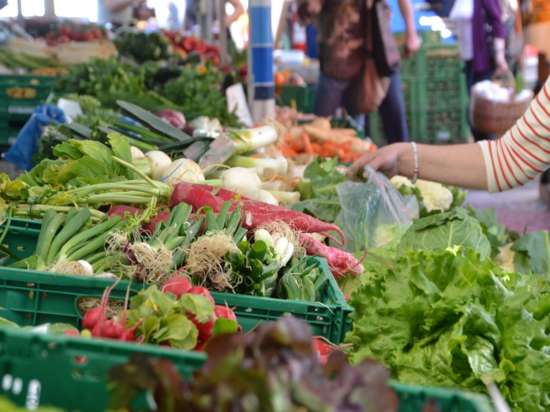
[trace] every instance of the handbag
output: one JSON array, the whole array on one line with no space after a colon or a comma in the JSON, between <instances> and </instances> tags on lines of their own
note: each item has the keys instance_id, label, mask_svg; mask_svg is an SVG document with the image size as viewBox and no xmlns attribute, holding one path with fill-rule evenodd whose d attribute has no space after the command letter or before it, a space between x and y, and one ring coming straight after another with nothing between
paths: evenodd
<instances>
[{"instance_id":1,"label":"handbag","mask_svg":"<svg viewBox=\"0 0 550 412\"><path fill-rule=\"evenodd\" d=\"M363 66L360 75L356 78L348 89L346 98L350 103L349 108L352 115L356 115L376 111L387 94L390 82L388 75L381 75L380 68L374 50L374 33L376 29L375 21L376 17L373 13L375 5L372 0L365 0L364 4L366 16L365 23L365 56ZM390 63L386 60L384 64Z\"/></svg>"}]
</instances>

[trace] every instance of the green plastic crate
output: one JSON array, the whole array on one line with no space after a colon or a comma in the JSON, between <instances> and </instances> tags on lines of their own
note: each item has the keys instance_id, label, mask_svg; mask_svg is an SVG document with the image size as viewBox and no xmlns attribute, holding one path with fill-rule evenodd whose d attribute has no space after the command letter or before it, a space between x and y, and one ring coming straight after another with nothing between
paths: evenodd
<instances>
[{"instance_id":1,"label":"green plastic crate","mask_svg":"<svg viewBox=\"0 0 550 412\"><path fill-rule=\"evenodd\" d=\"M207 357L203 353L181 351L149 345L142 345L106 340L99 340L39 334L33 332L0 327L0 394L7 396L20 405L33 409L39 406L50 405L70 411L92 412L105 410L108 403L107 374L112 367L127 361L132 354L140 354L150 357L164 358L173 362L184 378L191 378L192 373L203 365ZM419 387L390 382L400 399L399 412L421 412L428 401L432 401L440 412L495 412L486 396L448 389Z\"/></svg>"},{"instance_id":2,"label":"green plastic crate","mask_svg":"<svg viewBox=\"0 0 550 412\"><path fill-rule=\"evenodd\" d=\"M42 103L46 100L54 85L56 78L43 76L21 75L0 75L0 119L2 119L9 125L16 123L23 124L33 112L34 108Z\"/></svg>"},{"instance_id":3,"label":"green plastic crate","mask_svg":"<svg viewBox=\"0 0 550 412\"><path fill-rule=\"evenodd\" d=\"M421 412L428 401L432 401L436 407L435 410L439 412L496 412L488 398L484 395L465 392L458 390L407 385L395 382L390 384L396 392L400 400L399 407L399 412Z\"/></svg>"},{"instance_id":4,"label":"green plastic crate","mask_svg":"<svg viewBox=\"0 0 550 412\"><path fill-rule=\"evenodd\" d=\"M107 383L108 372L112 367L127 362L132 355L139 354L150 357L163 358L173 362L184 378L191 378L193 372L202 366L206 359L206 355L202 353L177 350L151 345L127 343L115 341L40 334L33 332L2 327L0 333L0 394L11 398L14 402L31 410L39 406L53 406L69 411L92 412L107 410L109 398ZM144 405L144 397L136 399L139 405Z\"/></svg>"},{"instance_id":5,"label":"green plastic crate","mask_svg":"<svg viewBox=\"0 0 550 412\"><path fill-rule=\"evenodd\" d=\"M4 267L0 267L0 315L21 324L32 325L48 322L64 322L79 326L81 315L78 304L86 297L100 297L107 286L112 285L112 281L102 279L60 275ZM336 344L342 342L347 331L351 329L351 308L347 303L324 259L312 257L328 280L326 284L321 302L312 302L296 301L223 293L212 293L217 304L226 304L234 310L238 317L239 322L245 330L250 330L259 323L276 319L287 313L304 320L312 327L314 334L325 337ZM19 258L25 258L33 253L39 230L36 222L13 219L3 245ZM120 282L112 293L112 298L122 300L126 292L127 282ZM137 292L143 285L133 284L132 289ZM5 259L4 264L10 261Z\"/></svg>"},{"instance_id":6,"label":"green plastic crate","mask_svg":"<svg viewBox=\"0 0 550 412\"><path fill-rule=\"evenodd\" d=\"M279 100L281 105L295 107L300 113L313 113L314 111L316 92L316 85L298 86L284 85L281 90L281 94Z\"/></svg>"}]
</instances>

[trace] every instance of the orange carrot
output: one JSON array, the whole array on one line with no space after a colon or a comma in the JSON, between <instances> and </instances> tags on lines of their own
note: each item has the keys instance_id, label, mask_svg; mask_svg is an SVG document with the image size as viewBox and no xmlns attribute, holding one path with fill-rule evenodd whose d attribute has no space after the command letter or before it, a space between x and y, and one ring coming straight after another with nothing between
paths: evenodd
<instances>
[{"instance_id":1,"label":"orange carrot","mask_svg":"<svg viewBox=\"0 0 550 412\"><path fill-rule=\"evenodd\" d=\"M302 141L302 145L303 145L305 153L308 154L314 154L314 153L309 136L307 133L302 133L301 137Z\"/></svg>"}]
</instances>

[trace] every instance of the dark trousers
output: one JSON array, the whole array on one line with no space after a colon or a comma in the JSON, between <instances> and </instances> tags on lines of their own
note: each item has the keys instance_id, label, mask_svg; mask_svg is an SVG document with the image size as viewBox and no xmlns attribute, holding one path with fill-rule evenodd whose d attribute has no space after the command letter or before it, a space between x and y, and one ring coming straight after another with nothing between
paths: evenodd
<instances>
[{"instance_id":1,"label":"dark trousers","mask_svg":"<svg viewBox=\"0 0 550 412\"><path fill-rule=\"evenodd\" d=\"M390 85L386 96L379 107L378 112L380 114L386 140L390 143L409 141L409 135L406 114L406 108L402 90L400 74L397 70L390 78ZM344 81L335 79L321 74L319 80L315 105L315 114L319 116L328 117L334 115L338 109L342 107L351 113L345 100L345 96L351 84L351 81ZM366 136L369 136L368 121L366 118L365 125Z\"/></svg>"},{"instance_id":2,"label":"dark trousers","mask_svg":"<svg viewBox=\"0 0 550 412\"><path fill-rule=\"evenodd\" d=\"M475 72L473 69L473 60L465 61L465 68L464 66L468 94L470 97L472 88L475 84L482 81L491 79L493 72L492 70L481 72ZM472 134L475 141L488 140L493 139L495 136L491 134L484 133L477 131L472 127L471 128ZM470 122L469 108L468 110L468 121Z\"/></svg>"}]
</instances>

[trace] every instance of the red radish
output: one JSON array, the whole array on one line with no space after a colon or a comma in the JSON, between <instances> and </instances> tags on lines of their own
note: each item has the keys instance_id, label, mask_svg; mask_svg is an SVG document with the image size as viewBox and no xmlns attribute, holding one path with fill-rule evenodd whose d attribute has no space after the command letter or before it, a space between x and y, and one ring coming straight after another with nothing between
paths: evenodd
<instances>
[{"instance_id":1,"label":"red radish","mask_svg":"<svg viewBox=\"0 0 550 412\"><path fill-rule=\"evenodd\" d=\"M112 205L108 211L108 215L111 217L115 216L119 216L123 218L127 215L135 216L136 215L142 212L142 210L141 209L129 206L119 205Z\"/></svg>"},{"instance_id":2,"label":"red radish","mask_svg":"<svg viewBox=\"0 0 550 412\"><path fill-rule=\"evenodd\" d=\"M120 340L125 341L131 342L136 341L135 333L136 327L137 326L132 327L132 328L124 330L124 331L120 337Z\"/></svg>"},{"instance_id":3,"label":"red radish","mask_svg":"<svg viewBox=\"0 0 550 412\"><path fill-rule=\"evenodd\" d=\"M213 195L211 187L206 185L198 185L185 182L181 182L175 186L171 197L171 207L175 206L183 202L189 204L196 210L206 207L212 208L214 212L219 212L223 205L224 201L221 199Z\"/></svg>"},{"instance_id":4,"label":"red radish","mask_svg":"<svg viewBox=\"0 0 550 412\"><path fill-rule=\"evenodd\" d=\"M225 305L216 305L214 311L216 317L218 318L229 319L227 320L237 321L237 317L232 309Z\"/></svg>"},{"instance_id":5,"label":"red radish","mask_svg":"<svg viewBox=\"0 0 550 412\"><path fill-rule=\"evenodd\" d=\"M72 329L68 329L64 331L64 335L71 336L80 336L80 334L78 330Z\"/></svg>"},{"instance_id":6,"label":"red radish","mask_svg":"<svg viewBox=\"0 0 550 412\"><path fill-rule=\"evenodd\" d=\"M204 287L198 286L194 286L187 292L191 294L200 295L205 297L215 306L215 302L209 290Z\"/></svg>"},{"instance_id":7,"label":"red radish","mask_svg":"<svg viewBox=\"0 0 550 412\"><path fill-rule=\"evenodd\" d=\"M266 224L278 221L283 221L299 232L310 233L325 233L333 231L337 233L342 243L345 243L345 236L340 228L336 225L327 223L300 212L290 210L280 206L276 206L252 200L225 189L216 189L211 186L194 184L185 182L180 182L174 189L171 200L171 207L183 202L190 205L196 210L205 207L210 207L215 212L220 212L225 200L234 202L233 208L240 204L244 214L244 226L250 229L254 229L262 226Z\"/></svg>"},{"instance_id":8,"label":"red radish","mask_svg":"<svg viewBox=\"0 0 550 412\"><path fill-rule=\"evenodd\" d=\"M320 359L321 363L326 363L330 354L335 350L334 346L330 344L330 343L323 339L318 337L314 337L313 342L313 347Z\"/></svg>"},{"instance_id":9,"label":"red radish","mask_svg":"<svg viewBox=\"0 0 550 412\"><path fill-rule=\"evenodd\" d=\"M104 314L104 309L100 306L87 310L83 318L82 324L84 329L92 330L97 324Z\"/></svg>"},{"instance_id":10,"label":"red radish","mask_svg":"<svg viewBox=\"0 0 550 412\"><path fill-rule=\"evenodd\" d=\"M204 342L208 340L211 336L214 328L215 321L214 317L206 322L200 323L197 320L194 316L190 316L189 319L194 323L197 328L198 332L198 339L200 342Z\"/></svg>"},{"instance_id":11,"label":"red radish","mask_svg":"<svg viewBox=\"0 0 550 412\"><path fill-rule=\"evenodd\" d=\"M162 287L162 291L166 293L171 293L177 297L175 298L179 298L183 295L190 292L193 287L192 283L188 276L183 275L176 273L165 282Z\"/></svg>"},{"instance_id":12,"label":"red radish","mask_svg":"<svg viewBox=\"0 0 550 412\"><path fill-rule=\"evenodd\" d=\"M143 230L146 232L151 234L155 232L156 229L159 224L168 221L168 220L170 216L170 212L167 210L161 210L157 215L152 218L151 218L149 222L143 226Z\"/></svg>"},{"instance_id":13,"label":"red radish","mask_svg":"<svg viewBox=\"0 0 550 412\"><path fill-rule=\"evenodd\" d=\"M319 256L326 258L329 266L333 274L337 277L342 277L347 274L358 275L363 273L364 269L361 263L356 259L354 255L345 251L332 247L326 245L311 236L302 233L300 236L300 241L309 255Z\"/></svg>"}]
</instances>

